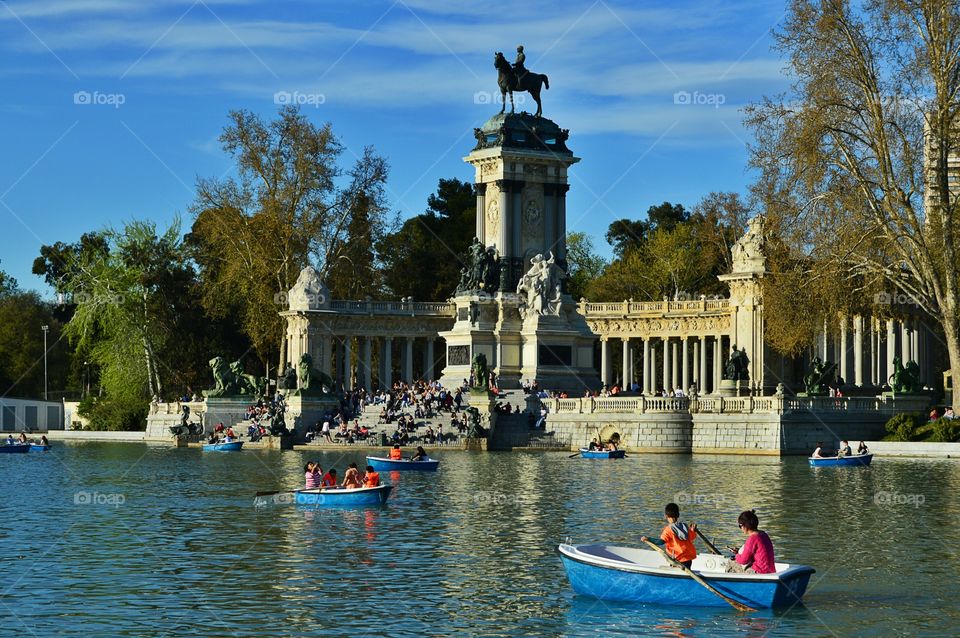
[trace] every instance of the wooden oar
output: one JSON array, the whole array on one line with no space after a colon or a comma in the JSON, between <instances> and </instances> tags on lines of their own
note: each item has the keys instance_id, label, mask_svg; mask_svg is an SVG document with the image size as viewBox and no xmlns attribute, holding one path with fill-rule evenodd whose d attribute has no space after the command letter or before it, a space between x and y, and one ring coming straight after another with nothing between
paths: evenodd
<instances>
[{"instance_id":1,"label":"wooden oar","mask_svg":"<svg viewBox=\"0 0 960 638\"><path fill-rule=\"evenodd\" d=\"M258 491L255 496L258 497L266 496L270 496L283 493L294 493L296 490L279 490L277 491Z\"/></svg>"},{"instance_id":2,"label":"wooden oar","mask_svg":"<svg viewBox=\"0 0 960 638\"><path fill-rule=\"evenodd\" d=\"M696 581L739 611L746 612L752 612L756 610L729 597L719 591L690 569L670 556L663 548L648 540L643 540L646 544L658 552L674 566L679 568Z\"/></svg>"},{"instance_id":3,"label":"wooden oar","mask_svg":"<svg viewBox=\"0 0 960 638\"><path fill-rule=\"evenodd\" d=\"M708 547L713 553L719 555L723 555L717 548L702 532L698 525L696 532L698 536Z\"/></svg>"},{"instance_id":4,"label":"wooden oar","mask_svg":"<svg viewBox=\"0 0 960 638\"><path fill-rule=\"evenodd\" d=\"M581 456L581 452L578 450L575 454L569 455L568 458L574 458L580 456Z\"/></svg>"}]
</instances>

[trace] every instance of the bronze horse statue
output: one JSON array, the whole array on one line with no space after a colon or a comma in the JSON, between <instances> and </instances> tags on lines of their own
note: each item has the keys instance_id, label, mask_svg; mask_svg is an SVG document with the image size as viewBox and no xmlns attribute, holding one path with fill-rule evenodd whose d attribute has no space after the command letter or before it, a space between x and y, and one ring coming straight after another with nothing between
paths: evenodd
<instances>
[{"instance_id":1,"label":"bronze horse statue","mask_svg":"<svg viewBox=\"0 0 960 638\"><path fill-rule=\"evenodd\" d=\"M549 83L547 75L527 71L518 76L514 69L501 52L495 52L494 65L498 72L498 83L501 93L501 113L505 112L506 94L510 92L511 112L515 112L513 96L513 91L529 92L537 104L537 110L535 116L542 116L542 106L540 96L542 88L549 89Z\"/></svg>"}]
</instances>

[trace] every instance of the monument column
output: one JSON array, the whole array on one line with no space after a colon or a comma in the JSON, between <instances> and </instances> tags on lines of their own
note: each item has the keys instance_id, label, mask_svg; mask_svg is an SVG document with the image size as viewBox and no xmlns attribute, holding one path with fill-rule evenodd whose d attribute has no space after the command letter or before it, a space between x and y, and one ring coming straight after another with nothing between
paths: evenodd
<instances>
[{"instance_id":1,"label":"monument column","mask_svg":"<svg viewBox=\"0 0 960 638\"><path fill-rule=\"evenodd\" d=\"M651 370L650 366L651 356L651 345L649 336L648 337L643 338L643 358L642 391L644 395L649 395L651 392Z\"/></svg>"},{"instance_id":2,"label":"monument column","mask_svg":"<svg viewBox=\"0 0 960 638\"><path fill-rule=\"evenodd\" d=\"M486 197L487 183L478 183L475 185L476 193L476 230L475 235L485 246L489 243L486 232L485 216L486 206Z\"/></svg>"},{"instance_id":3,"label":"monument column","mask_svg":"<svg viewBox=\"0 0 960 638\"><path fill-rule=\"evenodd\" d=\"M708 363L708 350L709 352L708 336L704 335L700 337L700 338L699 385L700 394L706 394L709 392Z\"/></svg>"},{"instance_id":4,"label":"monument column","mask_svg":"<svg viewBox=\"0 0 960 638\"><path fill-rule=\"evenodd\" d=\"M348 335L343 337L343 346L344 350L343 365L343 373L342 377L345 390L349 391L352 387L352 370L353 366L352 359L352 337Z\"/></svg>"},{"instance_id":5,"label":"monument column","mask_svg":"<svg viewBox=\"0 0 960 638\"><path fill-rule=\"evenodd\" d=\"M839 365L841 372L841 376L845 383L849 383L849 371L848 364L849 360L847 351L848 345L848 324L847 319L845 316L840 319L839 344Z\"/></svg>"},{"instance_id":6,"label":"monument column","mask_svg":"<svg viewBox=\"0 0 960 638\"><path fill-rule=\"evenodd\" d=\"M629 386L629 378L631 373L630 368L630 350L629 337L622 337L622 377L621 381L622 385L622 389L626 390Z\"/></svg>"},{"instance_id":7,"label":"monument column","mask_svg":"<svg viewBox=\"0 0 960 638\"><path fill-rule=\"evenodd\" d=\"M671 387L675 390L679 383L679 370L678 359L679 345L675 340L671 342Z\"/></svg>"},{"instance_id":8,"label":"monument column","mask_svg":"<svg viewBox=\"0 0 960 638\"><path fill-rule=\"evenodd\" d=\"M602 338L600 343L601 349L601 382L608 390L610 387L610 346L608 338Z\"/></svg>"},{"instance_id":9,"label":"monument column","mask_svg":"<svg viewBox=\"0 0 960 638\"><path fill-rule=\"evenodd\" d=\"M320 339L322 355L320 365L320 370L325 374L332 377L331 360L332 362L332 347L331 338L329 335L325 335Z\"/></svg>"},{"instance_id":10,"label":"monument column","mask_svg":"<svg viewBox=\"0 0 960 638\"><path fill-rule=\"evenodd\" d=\"M434 368L435 356L434 347L435 337L430 336L426 340L426 350L424 372L425 380L429 382L434 380Z\"/></svg>"},{"instance_id":11,"label":"monument column","mask_svg":"<svg viewBox=\"0 0 960 638\"><path fill-rule=\"evenodd\" d=\"M413 347L414 337L406 337L404 345L404 381L408 384L413 384Z\"/></svg>"},{"instance_id":12,"label":"monument column","mask_svg":"<svg viewBox=\"0 0 960 638\"><path fill-rule=\"evenodd\" d=\"M858 387L863 387L863 316L857 315L853 317L854 335L854 384Z\"/></svg>"},{"instance_id":13,"label":"monument column","mask_svg":"<svg viewBox=\"0 0 960 638\"><path fill-rule=\"evenodd\" d=\"M383 348L381 356L384 369L384 373L382 383L385 387L385 389L390 389L392 385L392 343L393 339L390 337L385 337L383 341Z\"/></svg>"},{"instance_id":14,"label":"monument column","mask_svg":"<svg viewBox=\"0 0 960 638\"><path fill-rule=\"evenodd\" d=\"M361 376L363 387L369 392L372 388L372 341L370 336L364 337L362 354L363 358L363 370Z\"/></svg>"},{"instance_id":15,"label":"monument column","mask_svg":"<svg viewBox=\"0 0 960 638\"><path fill-rule=\"evenodd\" d=\"M886 368L883 380L884 384L893 372L894 361L893 361L896 356L896 340L895 323L893 319L887 319L887 327Z\"/></svg>"},{"instance_id":16,"label":"monument column","mask_svg":"<svg viewBox=\"0 0 960 638\"><path fill-rule=\"evenodd\" d=\"M690 386L691 381L690 377L689 354L689 337L685 335L682 339L682 389L683 393L686 394Z\"/></svg>"},{"instance_id":17,"label":"monument column","mask_svg":"<svg viewBox=\"0 0 960 638\"><path fill-rule=\"evenodd\" d=\"M911 332L908 321L900 321L900 328L901 359L904 366L911 358Z\"/></svg>"},{"instance_id":18,"label":"monument column","mask_svg":"<svg viewBox=\"0 0 960 638\"><path fill-rule=\"evenodd\" d=\"M662 390L668 390L669 388L670 357L669 348L669 338L663 338L662 341L663 356L662 375Z\"/></svg>"},{"instance_id":19,"label":"monument column","mask_svg":"<svg viewBox=\"0 0 960 638\"><path fill-rule=\"evenodd\" d=\"M722 336L718 335L714 337L714 357L713 386L714 390L719 389L722 373Z\"/></svg>"}]
</instances>

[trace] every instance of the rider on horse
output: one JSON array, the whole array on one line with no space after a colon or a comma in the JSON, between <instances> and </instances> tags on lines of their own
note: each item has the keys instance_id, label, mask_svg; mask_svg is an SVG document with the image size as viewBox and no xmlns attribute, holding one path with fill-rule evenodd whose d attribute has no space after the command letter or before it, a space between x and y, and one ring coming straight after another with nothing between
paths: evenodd
<instances>
[{"instance_id":1,"label":"rider on horse","mask_svg":"<svg viewBox=\"0 0 960 638\"><path fill-rule=\"evenodd\" d=\"M527 73L527 70L524 65L525 57L523 45L519 45L517 48L517 55L513 67L514 73L518 79Z\"/></svg>"}]
</instances>

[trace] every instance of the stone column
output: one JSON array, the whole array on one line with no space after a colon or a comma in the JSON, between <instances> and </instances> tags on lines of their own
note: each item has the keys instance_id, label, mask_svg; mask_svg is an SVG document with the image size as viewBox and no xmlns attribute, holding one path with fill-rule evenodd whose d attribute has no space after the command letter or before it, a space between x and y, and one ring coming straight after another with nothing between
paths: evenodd
<instances>
[{"instance_id":1,"label":"stone column","mask_svg":"<svg viewBox=\"0 0 960 638\"><path fill-rule=\"evenodd\" d=\"M689 338L685 335L682 339L682 389L685 395L691 384L689 360Z\"/></svg>"},{"instance_id":2,"label":"stone column","mask_svg":"<svg viewBox=\"0 0 960 638\"><path fill-rule=\"evenodd\" d=\"M409 384L413 384L413 353L414 337L406 337L405 341L404 356L404 372L405 382Z\"/></svg>"},{"instance_id":3,"label":"stone column","mask_svg":"<svg viewBox=\"0 0 960 638\"><path fill-rule=\"evenodd\" d=\"M499 193L499 197L498 201L499 209L499 215L498 238L497 247L501 256L509 258L513 256L512 247L512 226L509 213L510 209L511 199L508 186L503 179L498 183Z\"/></svg>"},{"instance_id":4,"label":"stone column","mask_svg":"<svg viewBox=\"0 0 960 638\"><path fill-rule=\"evenodd\" d=\"M424 370L425 377L428 382L434 380L435 374L435 337L428 337L426 341L426 364Z\"/></svg>"},{"instance_id":5,"label":"stone column","mask_svg":"<svg viewBox=\"0 0 960 638\"><path fill-rule=\"evenodd\" d=\"M629 386L630 368L630 350L629 337L622 337L622 377L621 381L622 385L622 389L626 390Z\"/></svg>"},{"instance_id":6,"label":"stone column","mask_svg":"<svg viewBox=\"0 0 960 638\"><path fill-rule=\"evenodd\" d=\"M920 366L921 371L923 370L922 361L921 363L922 356L920 348L920 323L918 319L912 319L911 322L912 333L911 348L911 359L917 362Z\"/></svg>"},{"instance_id":7,"label":"stone column","mask_svg":"<svg viewBox=\"0 0 960 638\"><path fill-rule=\"evenodd\" d=\"M900 333L901 359L904 366L911 358L911 332L908 321L902 321L900 324Z\"/></svg>"},{"instance_id":8,"label":"stone column","mask_svg":"<svg viewBox=\"0 0 960 638\"><path fill-rule=\"evenodd\" d=\"M670 345L669 338L663 338L662 341L663 356L662 377L662 389L669 390L670 380Z\"/></svg>"},{"instance_id":9,"label":"stone column","mask_svg":"<svg viewBox=\"0 0 960 638\"><path fill-rule=\"evenodd\" d=\"M476 194L476 237L487 246L489 244L485 231L486 209L486 193L487 183L475 183Z\"/></svg>"},{"instance_id":10,"label":"stone column","mask_svg":"<svg viewBox=\"0 0 960 638\"><path fill-rule=\"evenodd\" d=\"M722 372L721 370L722 366L722 336L718 336L714 337L714 355L713 386L714 390L719 389Z\"/></svg>"},{"instance_id":11,"label":"stone column","mask_svg":"<svg viewBox=\"0 0 960 638\"><path fill-rule=\"evenodd\" d=\"M390 388L392 384L392 343L393 339L390 337L385 337L383 341L383 348L381 356L384 369L384 373L382 382L386 389Z\"/></svg>"},{"instance_id":12,"label":"stone column","mask_svg":"<svg viewBox=\"0 0 960 638\"><path fill-rule=\"evenodd\" d=\"M569 184L558 184L557 201L557 214L556 233L557 237L556 246L556 253L557 259L566 260L566 243L565 239L566 233L566 193L569 188Z\"/></svg>"},{"instance_id":13,"label":"stone column","mask_svg":"<svg viewBox=\"0 0 960 638\"><path fill-rule=\"evenodd\" d=\"M372 339L368 336L364 338L362 348L363 369L360 376L361 382L364 388L369 392L372 387Z\"/></svg>"},{"instance_id":14,"label":"stone column","mask_svg":"<svg viewBox=\"0 0 960 638\"><path fill-rule=\"evenodd\" d=\"M885 374L884 372L882 383L886 383L893 370L893 361L896 356L896 340L895 323L893 319L888 319L887 322L886 367Z\"/></svg>"},{"instance_id":15,"label":"stone column","mask_svg":"<svg viewBox=\"0 0 960 638\"><path fill-rule=\"evenodd\" d=\"M677 388L680 382L679 375L679 344L675 340L671 342L671 387L675 389Z\"/></svg>"},{"instance_id":16,"label":"stone column","mask_svg":"<svg viewBox=\"0 0 960 638\"><path fill-rule=\"evenodd\" d=\"M699 384L698 388L701 395L709 392L708 361L709 344L707 336L700 336Z\"/></svg>"},{"instance_id":17,"label":"stone column","mask_svg":"<svg viewBox=\"0 0 960 638\"><path fill-rule=\"evenodd\" d=\"M694 385L696 385L699 391L701 385L701 378L699 372L700 351L701 347L701 340L698 336L693 339L692 364L691 366L692 370L692 381Z\"/></svg>"},{"instance_id":18,"label":"stone column","mask_svg":"<svg viewBox=\"0 0 960 638\"><path fill-rule=\"evenodd\" d=\"M331 364L332 362L332 345L330 336L328 335L321 338L320 342L322 355L320 365L320 370L327 375L333 377Z\"/></svg>"},{"instance_id":19,"label":"stone column","mask_svg":"<svg viewBox=\"0 0 960 638\"><path fill-rule=\"evenodd\" d=\"M651 358L651 347L650 338L648 337L643 338L643 345L642 384L641 388L644 395L649 395L651 392L650 384L651 374L650 362Z\"/></svg>"},{"instance_id":20,"label":"stone column","mask_svg":"<svg viewBox=\"0 0 960 638\"><path fill-rule=\"evenodd\" d=\"M854 337L854 384L858 387L863 387L863 317L859 315L853 317Z\"/></svg>"},{"instance_id":21,"label":"stone column","mask_svg":"<svg viewBox=\"0 0 960 638\"><path fill-rule=\"evenodd\" d=\"M843 317L840 321L839 342L839 366L844 383L849 383L849 375L847 347L847 332L848 334L847 318Z\"/></svg>"},{"instance_id":22,"label":"stone column","mask_svg":"<svg viewBox=\"0 0 960 638\"><path fill-rule=\"evenodd\" d=\"M608 338L602 338L600 343L601 353L601 383L609 389L611 387L610 382L610 366L611 362L610 357L610 346Z\"/></svg>"},{"instance_id":23,"label":"stone column","mask_svg":"<svg viewBox=\"0 0 960 638\"><path fill-rule=\"evenodd\" d=\"M657 366L657 348L656 343L653 342L651 337L650 350L649 379L650 394L656 394L657 386L656 382Z\"/></svg>"},{"instance_id":24,"label":"stone column","mask_svg":"<svg viewBox=\"0 0 960 638\"><path fill-rule=\"evenodd\" d=\"M352 373L353 369L352 354L352 337L348 335L343 338L344 355L343 360L343 374L342 376L344 388L348 390L352 389L353 384Z\"/></svg>"}]
</instances>

